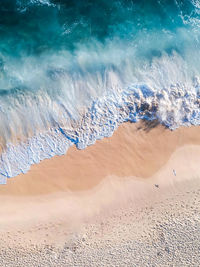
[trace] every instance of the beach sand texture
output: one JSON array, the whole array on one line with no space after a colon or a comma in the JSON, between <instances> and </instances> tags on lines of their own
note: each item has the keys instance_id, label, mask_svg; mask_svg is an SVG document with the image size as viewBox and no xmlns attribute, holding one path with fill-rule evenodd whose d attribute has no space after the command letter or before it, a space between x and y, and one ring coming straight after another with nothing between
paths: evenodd
<instances>
[{"instance_id":1,"label":"beach sand texture","mask_svg":"<svg viewBox=\"0 0 200 267\"><path fill-rule=\"evenodd\" d=\"M198 266L199 262L200 220L200 182L199 178L200 166L200 142L199 127L181 128L172 132L160 125L143 123L134 124L128 123L121 125L111 138L106 138L96 142L96 144L83 150L78 150L74 147L69 150L67 155L46 160L37 165L32 166L30 172L8 180L7 184L0 187L1 214L0 221L1 228L0 251L1 266Z\"/></svg>"}]
</instances>

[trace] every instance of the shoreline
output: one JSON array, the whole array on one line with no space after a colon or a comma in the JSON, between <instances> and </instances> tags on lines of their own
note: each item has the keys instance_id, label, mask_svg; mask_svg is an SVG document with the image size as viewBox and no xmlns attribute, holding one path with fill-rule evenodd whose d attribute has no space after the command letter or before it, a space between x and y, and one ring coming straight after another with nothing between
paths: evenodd
<instances>
[{"instance_id":1,"label":"shoreline","mask_svg":"<svg viewBox=\"0 0 200 267\"><path fill-rule=\"evenodd\" d=\"M176 131L167 130L160 125L147 132L142 125L128 123L121 126L111 138L106 138L89 147L84 150L70 149L67 155L52 158L33 166L29 173L10 179L6 185L0 186L0 201L5 204L0 206L1 220L2 225L11 224L15 221L22 225L35 220L35 213L37 213L38 220L50 220L58 215L62 217L65 212L65 206L69 208L69 206L76 207L78 214L79 204L84 211L84 204L86 208L85 214L80 212L83 217L94 214L98 211L106 209L116 204L120 205L120 201L126 198L130 193L129 186L135 196L139 205L150 197L154 197L154 193L161 190L162 188L173 187L189 179L193 180L199 177L200 169L200 135L198 134L200 127L182 128ZM147 197L143 197L144 192L149 192ZM118 194L122 195L118 203ZM31 208L36 211L34 212L29 212Z\"/></svg>"},{"instance_id":2,"label":"shoreline","mask_svg":"<svg viewBox=\"0 0 200 267\"><path fill-rule=\"evenodd\" d=\"M187 145L200 145L200 126L182 127L176 130L172 131L161 125L152 128L143 122L138 123L124 123L115 131L112 137L106 138L99 140L93 145L89 146L83 150L79 150L74 146L69 149L66 155L56 156L50 159L46 159L37 164L31 166L31 169L25 174L21 174L16 177L8 179L6 185L0 185L0 195L14 195L18 196L48 194L56 192L81 191L91 189L96 186L106 177L110 175L121 177L133 176L138 178L147 179L155 174L161 167L165 165L177 148Z\"/></svg>"}]
</instances>

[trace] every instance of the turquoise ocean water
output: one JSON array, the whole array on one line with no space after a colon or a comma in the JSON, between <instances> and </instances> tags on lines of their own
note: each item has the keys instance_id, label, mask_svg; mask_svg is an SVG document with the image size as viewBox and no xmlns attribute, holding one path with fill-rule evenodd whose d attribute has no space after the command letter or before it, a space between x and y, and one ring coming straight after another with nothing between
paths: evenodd
<instances>
[{"instance_id":1,"label":"turquoise ocean water","mask_svg":"<svg viewBox=\"0 0 200 267\"><path fill-rule=\"evenodd\" d=\"M0 141L3 151L0 158L0 183L5 183L6 179L28 171L31 165L51 156L65 154L68 148L74 144L80 149L92 144L98 139L111 135L120 124L127 121L137 122L141 119L156 120L173 130L181 126L200 125L200 1L194 0L139 0L83 0L1 0L0 7Z\"/></svg>"}]
</instances>

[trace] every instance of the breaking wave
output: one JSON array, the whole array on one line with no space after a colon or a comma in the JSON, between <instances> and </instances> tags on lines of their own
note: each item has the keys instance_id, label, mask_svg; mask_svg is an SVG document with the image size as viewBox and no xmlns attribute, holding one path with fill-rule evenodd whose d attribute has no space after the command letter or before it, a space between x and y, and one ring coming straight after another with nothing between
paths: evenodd
<instances>
[{"instance_id":1,"label":"breaking wave","mask_svg":"<svg viewBox=\"0 0 200 267\"><path fill-rule=\"evenodd\" d=\"M111 136L117 127L124 122L136 122L142 119L149 120L155 120L173 130L180 126L200 125L200 38L199 26L200 6L197 1L126 1L81 1L25 0L7 1L3 0L0 9L0 35L2 41L0 45L0 139L2 150L0 161L0 182L5 183L6 179L28 171L31 165L51 156L65 154L70 145L76 145L78 149L83 149L101 138Z\"/></svg>"}]
</instances>

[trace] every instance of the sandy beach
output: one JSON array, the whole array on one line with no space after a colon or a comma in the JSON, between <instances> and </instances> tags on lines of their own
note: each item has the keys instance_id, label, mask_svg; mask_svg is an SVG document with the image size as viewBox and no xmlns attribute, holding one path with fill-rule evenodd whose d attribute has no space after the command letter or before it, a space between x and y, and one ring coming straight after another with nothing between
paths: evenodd
<instances>
[{"instance_id":1,"label":"sandy beach","mask_svg":"<svg viewBox=\"0 0 200 267\"><path fill-rule=\"evenodd\" d=\"M8 180L7 185L0 186L0 213L1 237L0 241L1 247L0 258L3 266L45 266L198 266L199 258L199 248L198 244L200 240L199 225L200 182L199 178L200 166L200 127L184 127L171 131L155 122L149 123L142 122L137 124L129 123L122 124L112 137L97 141L95 145L88 147L84 150L78 150L74 147L70 148L66 155L46 160L37 165L32 166L28 173Z\"/></svg>"},{"instance_id":2,"label":"sandy beach","mask_svg":"<svg viewBox=\"0 0 200 267\"><path fill-rule=\"evenodd\" d=\"M149 178L159 171L161 167L167 163L171 156L177 149L187 145L200 145L200 127L183 127L173 131L167 129L163 126L157 124L157 122L142 122L137 124L131 123L126 123L120 126L111 138L105 138L99 141L83 150L78 150L75 146L69 149L66 155L62 156L55 156L54 158L45 160L39 164L33 165L28 173L20 175L13 179L8 179L7 185L0 187L0 194L5 195L10 194L19 196L30 195L35 195L46 194L61 191L77 191L90 189L97 185L106 177L112 175L123 177L134 176L140 178Z\"/></svg>"}]
</instances>

